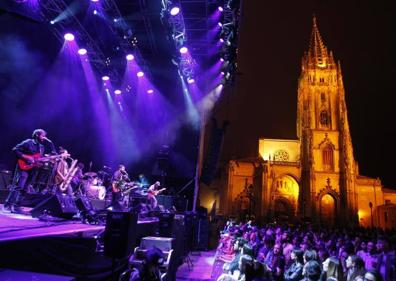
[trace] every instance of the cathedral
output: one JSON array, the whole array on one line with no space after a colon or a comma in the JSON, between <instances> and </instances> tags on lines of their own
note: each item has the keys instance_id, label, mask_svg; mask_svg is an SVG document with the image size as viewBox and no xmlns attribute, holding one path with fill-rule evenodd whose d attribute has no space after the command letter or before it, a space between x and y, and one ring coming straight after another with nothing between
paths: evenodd
<instances>
[{"instance_id":1,"label":"cathedral","mask_svg":"<svg viewBox=\"0 0 396 281\"><path fill-rule=\"evenodd\" d=\"M297 139L278 139L262 138L258 140L258 159L233 159L228 162L225 169L226 176L221 179L219 192L212 199L207 188L201 188L201 204L210 209L215 199L219 213L242 218L251 216L269 221L307 221L325 225L359 225L367 227L377 226L385 228L396 227L396 191L384 188L380 179L360 175L358 163L354 159L353 147L349 127L341 67L335 60L332 52L328 50L321 37L314 17L311 37L308 50L302 59L300 76L298 80L297 101Z\"/></svg>"}]
</instances>

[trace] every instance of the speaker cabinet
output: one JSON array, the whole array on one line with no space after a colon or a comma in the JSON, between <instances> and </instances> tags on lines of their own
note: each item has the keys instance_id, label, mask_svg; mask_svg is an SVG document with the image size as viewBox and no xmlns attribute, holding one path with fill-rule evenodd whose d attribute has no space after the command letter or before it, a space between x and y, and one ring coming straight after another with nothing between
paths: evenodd
<instances>
[{"instance_id":1,"label":"speaker cabinet","mask_svg":"<svg viewBox=\"0 0 396 281\"><path fill-rule=\"evenodd\" d=\"M174 226L173 226L175 214L174 213L170 213L162 212L158 214L159 222L159 229L158 233L160 237L173 237L174 230Z\"/></svg>"},{"instance_id":2,"label":"speaker cabinet","mask_svg":"<svg viewBox=\"0 0 396 281\"><path fill-rule=\"evenodd\" d=\"M88 212L92 210L93 210L93 206L89 198L85 196L81 196L76 199L75 203L77 207L80 212Z\"/></svg>"},{"instance_id":3,"label":"speaker cabinet","mask_svg":"<svg viewBox=\"0 0 396 281\"><path fill-rule=\"evenodd\" d=\"M72 197L68 195L60 194L56 194L44 200L35 207L31 212L32 217L38 217L42 215L49 215L54 217L71 218L78 212L78 210Z\"/></svg>"},{"instance_id":4,"label":"speaker cabinet","mask_svg":"<svg viewBox=\"0 0 396 281\"><path fill-rule=\"evenodd\" d=\"M106 222L104 237L104 251L105 255L111 257L116 258L120 258L128 256L136 245L137 215L136 213L130 212L108 212Z\"/></svg>"}]
</instances>

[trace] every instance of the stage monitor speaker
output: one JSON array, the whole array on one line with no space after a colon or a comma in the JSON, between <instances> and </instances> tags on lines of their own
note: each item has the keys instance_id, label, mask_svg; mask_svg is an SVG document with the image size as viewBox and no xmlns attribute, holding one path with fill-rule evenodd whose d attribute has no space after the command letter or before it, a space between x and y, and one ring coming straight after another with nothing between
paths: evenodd
<instances>
[{"instance_id":1,"label":"stage monitor speaker","mask_svg":"<svg viewBox=\"0 0 396 281\"><path fill-rule=\"evenodd\" d=\"M159 248L162 251L168 252L172 249L174 249L175 238L160 237L146 236L148 237L143 237L141 240L140 247L144 249L149 249L153 247Z\"/></svg>"},{"instance_id":2,"label":"stage monitor speaker","mask_svg":"<svg viewBox=\"0 0 396 281\"><path fill-rule=\"evenodd\" d=\"M93 210L93 206L89 198L85 196L80 196L76 199L75 203L77 207L80 212L88 212Z\"/></svg>"},{"instance_id":3,"label":"stage monitor speaker","mask_svg":"<svg viewBox=\"0 0 396 281\"><path fill-rule=\"evenodd\" d=\"M132 251L136 245L136 238L137 222L138 214L131 212L108 212L106 222L104 237L104 251L105 255L114 258L120 258L128 256Z\"/></svg>"},{"instance_id":4,"label":"stage monitor speaker","mask_svg":"<svg viewBox=\"0 0 396 281\"><path fill-rule=\"evenodd\" d=\"M78 212L78 210L72 197L68 195L60 194L56 194L44 200L31 210L32 217L38 217L42 215L49 215L54 217L71 218Z\"/></svg>"}]
</instances>

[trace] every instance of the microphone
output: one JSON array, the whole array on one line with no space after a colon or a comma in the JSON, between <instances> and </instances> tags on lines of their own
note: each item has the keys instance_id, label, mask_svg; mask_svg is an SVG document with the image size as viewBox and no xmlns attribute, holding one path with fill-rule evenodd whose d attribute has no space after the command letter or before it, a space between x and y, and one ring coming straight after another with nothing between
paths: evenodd
<instances>
[{"instance_id":1,"label":"microphone","mask_svg":"<svg viewBox=\"0 0 396 281\"><path fill-rule=\"evenodd\" d=\"M52 141L46 137L43 137L43 139L51 143L52 143Z\"/></svg>"}]
</instances>

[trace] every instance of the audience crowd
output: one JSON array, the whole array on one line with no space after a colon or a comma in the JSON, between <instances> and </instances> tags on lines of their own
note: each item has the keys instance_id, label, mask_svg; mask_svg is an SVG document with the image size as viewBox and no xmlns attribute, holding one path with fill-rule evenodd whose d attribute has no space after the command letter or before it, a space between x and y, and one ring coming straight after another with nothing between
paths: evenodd
<instances>
[{"instance_id":1,"label":"audience crowd","mask_svg":"<svg viewBox=\"0 0 396 281\"><path fill-rule=\"evenodd\" d=\"M216 257L216 261L223 261L223 272L216 280L221 281L248 281L252 280L261 281L374 281L396 281L395 232L386 233L380 230L360 229L351 230L331 229L316 229L310 225L300 226L281 226L267 225L260 227L253 225L251 221L237 224L229 220L221 234Z\"/></svg>"}]
</instances>

